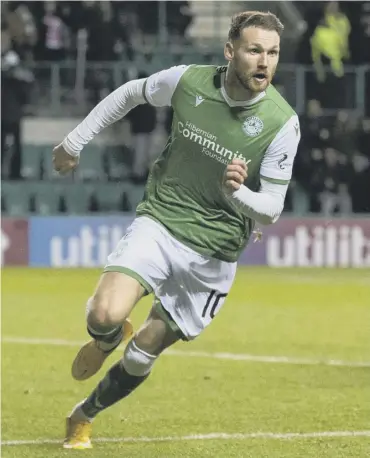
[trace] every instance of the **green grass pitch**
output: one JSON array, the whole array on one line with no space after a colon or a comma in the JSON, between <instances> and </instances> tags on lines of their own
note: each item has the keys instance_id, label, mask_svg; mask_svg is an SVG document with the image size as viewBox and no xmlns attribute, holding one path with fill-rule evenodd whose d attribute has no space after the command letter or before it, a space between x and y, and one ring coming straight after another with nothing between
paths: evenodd
<instances>
[{"instance_id":1,"label":"green grass pitch","mask_svg":"<svg viewBox=\"0 0 370 458\"><path fill-rule=\"evenodd\" d=\"M86 451L70 451L61 449L65 417L76 402L86 396L112 362L119 358L122 350L115 351L98 375L86 382L75 382L70 375L70 365L78 348L78 343L87 339L84 317L86 300L92 292L100 272L96 270L15 269L4 268L2 275L2 457L52 458L82 455L91 458L139 457L144 458L197 457L230 458L345 458L370 457L370 270L340 270L240 268L233 288L223 308L203 334L192 343L178 343L171 354L162 355L148 381L131 396L100 415L94 424L94 449ZM132 319L136 328L146 319L151 299L147 298L135 308Z\"/></svg>"}]
</instances>

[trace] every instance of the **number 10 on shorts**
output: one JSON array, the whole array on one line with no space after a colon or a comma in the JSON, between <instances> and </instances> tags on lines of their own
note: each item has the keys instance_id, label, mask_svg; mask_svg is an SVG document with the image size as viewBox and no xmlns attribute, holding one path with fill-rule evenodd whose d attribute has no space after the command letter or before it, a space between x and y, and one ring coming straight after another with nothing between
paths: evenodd
<instances>
[{"instance_id":1,"label":"number 10 on shorts","mask_svg":"<svg viewBox=\"0 0 370 458\"><path fill-rule=\"evenodd\" d=\"M211 319L213 319L216 313L216 311L217 307L222 305L223 301L222 301L220 305L221 298L222 299L226 298L227 294L223 294L219 293L219 294L214 290L212 290L209 295L206 304L203 309L202 314L202 318L205 318L207 313L209 312L209 315Z\"/></svg>"}]
</instances>

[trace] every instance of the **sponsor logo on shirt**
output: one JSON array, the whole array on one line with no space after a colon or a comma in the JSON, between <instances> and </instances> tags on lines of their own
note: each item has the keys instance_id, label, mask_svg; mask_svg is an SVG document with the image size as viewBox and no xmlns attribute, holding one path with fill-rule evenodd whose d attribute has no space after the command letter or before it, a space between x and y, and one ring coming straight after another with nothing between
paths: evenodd
<instances>
[{"instance_id":1,"label":"sponsor logo on shirt","mask_svg":"<svg viewBox=\"0 0 370 458\"><path fill-rule=\"evenodd\" d=\"M217 141L217 137L211 133L203 130L199 128L195 125L187 121L185 125L182 121L178 121L178 131L181 136L199 145L204 148L201 149L202 153L226 165L230 163L232 159L238 158L239 159L244 159L243 155L238 151L234 152L221 145Z\"/></svg>"},{"instance_id":2,"label":"sponsor logo on shirt","mask_svg":"<svg viewBox=\"0 0 370 458\"><path fill-rule=\"evenodd\" d=\"M286 153L284 153L278 161L277 165L280 170L286 170L290 165L290 164L286 162L287 158L288 158L288 154Z\"/></svg>"},{"instance_id":3,"label":"sponsor logo on shirt","mask_svg":"<svg viewBox=\"0 0 370 458\"><path fill-rule=\"evenodd\" d=\"M199 106L205 99L201 96L196 95L195 107Z\"/></svg>"}]
</instances>

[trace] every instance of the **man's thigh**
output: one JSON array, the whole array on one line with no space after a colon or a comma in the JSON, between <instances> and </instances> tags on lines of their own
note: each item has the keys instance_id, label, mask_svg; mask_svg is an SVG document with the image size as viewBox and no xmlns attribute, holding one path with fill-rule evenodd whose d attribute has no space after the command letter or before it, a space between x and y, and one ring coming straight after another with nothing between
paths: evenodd
<instances>
[{"instance_id":1,"label":"man's thigh","mask_svg":"<svg viewBox=\"0 0 370 458\"><path fill-rule=\"evenodd\" d=\"M212 321L221 309L230 290L235 276L236 268L236 263L229 263L215 259L201 256L185 248L183 253L173 260L173 273L164 283L157 296L163 308L172 319L180 330L186 340L191 340L198 336Z\"/></svg>"},{"instance_id":2,"label":"man's thigh","mask_svg":"<svg viewBox=\"0 0 370 458\"><path fill-rule=\"evenodd\" d=\"M166 248L166 238L158 224L146 217L140 217L135 219L131 225L127 230L125 236L121 239L116 248L108 257L109 258L103 272L121 272L135 279L143 286L147 293L155 292L158 287L167 279L171 271L169 259L167 253L171 250Z\"/></svg>"},{"instance_id":3,"label":"man's thigh","mask_svg":"<svg viewBox=\"0 0 370 458\"><path fill-rule=\"evenodd\" d=\"M87 312L89 316L93 315L96 319L104 321L108 323L115 324L121 322L129 316L133 308L136 304L145 294L145 290L141 284L135 279L120 272L105 272L101 275L92 298L88 301L87 308Z\"/></svg>"}]
</instances>

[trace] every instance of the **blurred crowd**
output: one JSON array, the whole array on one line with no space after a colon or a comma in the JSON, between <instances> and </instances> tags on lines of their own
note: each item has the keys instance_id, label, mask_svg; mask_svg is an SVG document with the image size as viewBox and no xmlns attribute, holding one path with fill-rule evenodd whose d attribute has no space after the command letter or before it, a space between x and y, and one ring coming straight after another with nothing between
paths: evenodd
<instances>
[{"instance_id":1,"label":"blurred crowd","mask_svg":"<svg viewBox=\"0 0 370 458\"><path fill-rule=\"evenodd\" d=\"M148 42L155 44L158 34L158 24L159 6L158 2L148 1L135 2L131 1L3 1L1 5L2 13L2 30L6 29L12 40L14 50L25 60L46 61L59 61L69 58L76 58L78 34L82 30L86 33L87 45L87 61L113 61L124 57L129 59L133 58L139 43ZM166 14L166 26L172 40L178 40L180 44L186 42L186 31L192 20L192 15L188 1L165 2Z\"/></svg>"},{"instance_id":2,"label":"blurred crowd","mask_svg":"<svg viewBox=\"0 0 370 458\"><path fill-rule=\"evenodd\" d=\"M347 4L352 2L298 2L307 19L308 27L298 51L298 62L312 65L315 70L314 77L307 87L306 113L300 115L302 137L286 209L298 212L320 212L327 215L370 211L370 94L365 92L366 111L364 117L337 107L338 94L347 98L353 96L343 75L343 69L346 64L359 65L370 62L370 2L357 2L349 8ZM54 2L30 1L4 1L1 5L2 12L1 35L2 66L1 71L2 99L1 146L2 179L21 180L22 141L21 122L31 87L43 74L34 74L29 63L74 61L77 57L79 40L84 40L87 61L92 62L127 60L135 65L135 59L144 53L147 45L154 47L160 38L158 27L159 2L72 1ZM164 112L146 105L135 108L127 117L133 139L131 144L122 147L130 150L131 181L140 184L145 182L148 172L148 165L155 158L152 153L153 138L159 128L169 133L173 114L170 109ZM167 32L171 42L183 47L191 45L187 30L194 19L189 1L178 1L165 3ZM114 84L102 74L96 73L93 79L93 102L96 103L114 89ZM338 109L335 114L327 116L326 108ZM145 73L136 72L135 77L146 77Z\"/></svg>"},{"instance_id":3,"label":"blurred crowd","mask_svg":"<svg viewBox=\"0 0 370 458\"><path fill-rule=\"evenodd\" d=\"M353 212L370 212L370 118L364 118L356 117L343 110L339 110L336 116L323 116L323 110L319 100L311 99L307 105L307 111L300 119L302 136L295 164L293 188L303 197L297 204L303 207L298 209L301 213L312 212L320 212L328 216L336 213L347 215Z\"/></svg>"},{"instance_id":4,"label":"blurred crowd","mask_svg":"<svg viewBox=\"0 0 370 458\"><path fill-rule=\"evenodd\" d=\"M344 66L370 64L370 2L362 1L336 1L320 2L295 2L306 22L306 30L300 42L295 58L298 63L313 65L315 72L311 74L307 86L307 97L318 99L325 108L340 108L344 100L347 106L351 106L355 97L353 74L344 74ZM370 97L366 97L365 103L367 114L370 115ZM365 77L365 84L370 88L370 71Z\"/></svg>"},{"instance_id":5,"label":"blurred crowd","mask_svg":"<svg viewBox=\"0 0 370 458\"><path fill-rule=\"evenodd\" d=\"M355 97L352 75L344 75L344 65L370 65L370 2L331 1L329 2L295 2L305 18L307 29L301 40L296 58L298 62L312 65L315 71L306 87L306 113L300 116L302 137L297 157L294 174L295 197L302 197L294 202L302 214L308 211L331 215L336 213L347 214L354 212L370 212L370 71L364 76L365 90L364 99L365 113L362 117L352 111L340 109L344 99L350 107ZM329 116L324 114L324 108L334 108L336 114Z\"/></svg>"}]
</instances>

